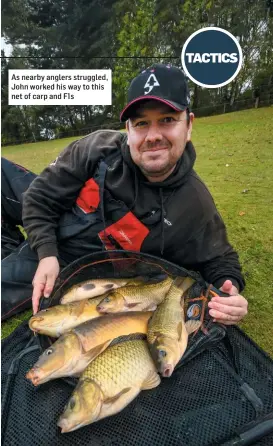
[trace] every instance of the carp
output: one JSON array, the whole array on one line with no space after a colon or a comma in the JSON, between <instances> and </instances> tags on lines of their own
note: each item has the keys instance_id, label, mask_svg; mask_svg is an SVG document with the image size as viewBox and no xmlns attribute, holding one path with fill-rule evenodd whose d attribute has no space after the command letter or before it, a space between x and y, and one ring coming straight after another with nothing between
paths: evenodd
<instances>
[{"instance_id":1,"label":"carp","mask_svg":"<svg viewBox=\"0 0 273 446\"><path fill-rule=\"evenodd\" d=\"M61 304L65 304L85 299L90 298L96 297L106 293L107 291L111 291L118 288L122 287L126 285L138 285L143 282L138 278L132 279L128 278L122 279L111 279L94 279L85 281L74 286L67 291L62 297L60 301Z\"/></svg>"},{"instance_id":2,"label":"carp","mask_svg":"<svg viewBox=\"0 0 273 446\"><path fill-rule=\"evenodd\" d=\"M97 306L101 300L101 296L96 298L86 299L79 302L75 302L63 305L57 305L44 310L43 309L29 319L29 326L32 331L42 334L54 337L58 337L64 333L81 324L89 320L102 316L102 314L97 311Z\"/></svg>"},{"instance_id":3,"label":"carp","mask_svg":"<svg viewBox=\"0 0 273 446\"><path fill-rule=\"evenodd\" d=\"M48 348L42 354L31 370L27 373L26 377L36 386L56 378L68 376L78 376L87 366L94 359L107 348L112 341L118 337L136 333L140 333L147 334L147 329L148 321L153 312L132 312L118 314L106 315L102 318L97 318L86 322L64 334Z\"/></svg>"},{"instance_id":4,"label":"carp","mask_svg":"<svg viewBox=\"0 0 273 446\"><path fill-rule=\"evenodd\" d=\"M154 311L158 304L162 302L172 283L172 278L168 277L166 279L160 282L138 286L126 286L110 293L100 301L96 309L101 313L111 313L133 311Z\"/></svg>"},{"instance_id":5,"label":"carp","mask_svg":"<svg viewBox=\"0 0 273 446\"><path fill-rule=\"evenodd\" d=\"M149 321L148 328L147 339L151 354L159 371L163 377L170 377L175 367L183 355L186 349L188 341L188 335L199 328L201 324L199 321L189 321L185 324L183 305L183 295L195 280L188 277L186 278L179 278L175 279L163 302L159 305ZM182 307L181 305L182 298Z\"/></svg>"},{"instance_id":6,"label":"carp","mask_svg":"<svg viewBox=\"0 0 273 446\"><path fill-rule=\"evenodd\" d=\"M107 349L92 362L88 365L86 369L82 374L76 387L63 413L60 417L57 424L61 429L62 433L73 431L81 427L117 413L127 406L142 390L151 389L157 387L160 383L160 379L153 361L150 355L146 340L136 340L132 341L127 341L111 346Z\"/></svg>"}]
</instances>

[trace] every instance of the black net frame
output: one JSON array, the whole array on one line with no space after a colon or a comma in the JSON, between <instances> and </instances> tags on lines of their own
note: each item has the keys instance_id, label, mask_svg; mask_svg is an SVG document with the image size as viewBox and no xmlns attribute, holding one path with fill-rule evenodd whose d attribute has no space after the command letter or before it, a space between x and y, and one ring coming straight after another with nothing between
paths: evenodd
<instances>
[{"instance_id":1,"label":"black net frame","mask_svg":"<svg viewBox=\"0 0 273 446\"><path fill-rule=\"evenodd\" d=\"M145 276L147 279L168 274L172 276L191 277L197 281L202 287L206 286L206 283L199 273L185 269L165 260L152 255L132 251L116 250L110 251L102 251L86 255L75 261L62 270L56 282L52 293L49 299L42 299L41 304L41 309L59 303L62 294L73 285L92 278L113 278L124 277L129 278L137 276Z\"/></svg>"},{"instance_id":2,"label":"black net frame","mask_svg":"<svg viewBox=\"0 0 273 446\"><path fill-rule=\"evenodd\" d=\"M102 251L83 256L72 263L62 270L56 282L53 290L49 298L41 298L39 310L41 310L59 304L62 296L72 286L89 279L120 278L130 278L139 276L144 277L147 282L163 280L167 275L174 277L191 277L196 281L187 294L192 297L199 296L202 289L204 293L208 286L200 274L193 271L189 271L172 263L154 256L133 251L115 250L110 251ZM47 348L55 340L43 335L38 335L40 343L43 349ZM225 295L218 290L220 295Z\"/></svg>"}]
</instances>

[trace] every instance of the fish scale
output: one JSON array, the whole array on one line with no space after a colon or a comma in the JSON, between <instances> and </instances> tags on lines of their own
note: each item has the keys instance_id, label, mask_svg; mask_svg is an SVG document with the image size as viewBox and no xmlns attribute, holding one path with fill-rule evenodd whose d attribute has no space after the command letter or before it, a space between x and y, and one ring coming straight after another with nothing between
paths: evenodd
<instances>
[{"instance_id":1,"label":"fish scale","mask_svg":"<svg viewBox=\"0 0 273 446\"><path fill-rule=\"evenodd\" d=\"M181 306L181 301L182 291L173 284L170 289L163 302L159 305L157 309L154 313L150 321L149 326L147 337L149 343L153 343L158 333L168 336L174 339L178 339L177 327L178 323L182 321L183 314L183 310Z\"/></svg>"},{"instance_id":2,"label":"fish scale","mask_svg":"<svg viewBox=\"0 0 273 446\"><path fill-rule=\"evenodd\" d=\"M167 278L166 280L153 284L148 284L137 288L129 286L125 286L119 289L113 294L119 294L129 302L131 303L135 303L140 301L145 302L150 302L151 300L155 303L159 304L164 299L165 295L169 290L172 283L172 278Z\"/></svg>"},{"instance_id":3,"label":"fish scale","mask_svg":"<svg viewBox=\"0 0 273 446\"><path fill-rule=\"evenodd\" d=\"M142 366L144 362L149 364L151 370L155 370L153 362L148 349L147 342L143 340L138 340L134 341L128 341L121 344L117 344L107 349L90 364L82 374L80 379L90 378L96 382L105 394L113 394L123 388L130 387L132 384L132 377L137 376L137 381L141 382L147 374L147 368ZM118 389L115 390L114 386L118 386Z\"/></svg>"},{"instance_id":4,"label":"fish scale","mask_svg":"<svg viewBox=\"0 0 273 446\"><path fill-rule=\"evenodd\" d=\"M94 319L93 322L92 329L93 333L93 337L94 337L101 333L102 329L109 331L109 338L111 338L111 333L115 333L116 331L120 331L120 325L122 320L119 318L117 320L113 319L111 320L111 324L109 324L110 316L109 318L105 317L103 319L101 318ZM79 333L84 335L86 321L85 323L78 326L75 330ZM148 312L144 313L144 311L139 318L143 319L143 314L151 315L152 313L153 312ZM137 320L135 321L136 329L137 329L139 324ZM134 320L132 320L132 328L134 325ZM112 315L111 317L113 318L117 315ZM118 314L119 317L120 315L121 314ZM124 315L125 319L126 315Z\"/></svg>"}]
</instances>

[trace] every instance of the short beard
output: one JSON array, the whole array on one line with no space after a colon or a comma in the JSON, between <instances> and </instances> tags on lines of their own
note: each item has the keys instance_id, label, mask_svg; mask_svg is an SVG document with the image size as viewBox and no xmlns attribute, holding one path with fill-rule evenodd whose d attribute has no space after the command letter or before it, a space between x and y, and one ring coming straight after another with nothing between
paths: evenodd
<instances>
[{"instance_id":1,"label":"short beard","mask_svg":"<svg viewBox=\"0 0 273 446\"><path fill-rule=\"evenodd\" d=\"M168 163L167 165L160 170L150 169L152 170L147 170L143 164L140 164L139 167L142 172L145 176L154 177L154 178L159 177L160 177L166 174L173 168L172 164ZM153 143L149 142L145 143L142 147L142 149L149 150L156 148L164 147L168 146L168 149L171 149L171 145L167 140L163 140L163 141Z\"/></svg>"},{"instance_id":2,"label":"short beard","mask_svg":"<svg viewBox=\"0 0 273 446\"><path fill-rule=\"evenodd\" d=\"M147 177L152 177L154 178L163 176L169 172L171 173L175 168L176 165L168 164L164 169L158 170L147 170L141 165L138 166L142 173Z\"/></svg>"}]
</instances>

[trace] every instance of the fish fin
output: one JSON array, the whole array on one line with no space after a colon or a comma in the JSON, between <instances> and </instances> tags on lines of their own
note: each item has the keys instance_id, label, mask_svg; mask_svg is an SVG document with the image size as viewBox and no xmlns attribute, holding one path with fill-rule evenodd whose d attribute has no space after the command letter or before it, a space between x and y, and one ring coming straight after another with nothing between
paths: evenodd
<instances>
[{"instance_id":1,"label":"fish fin","mask_svg":"<svg viewBox=\"0 0 273 446\"><path fill-rule=\"evenodd\" d=\"M178 340L179 341L181 341L182 335L182 330L183 328L182 321L180 321L177 326Z\"/></svg>"},{"instance_id":2,"label":"fish fin","mask_svg":"<svg viewBox=\"0 0 273 446\"><path fill-rule=\"evenodd\" d=\"M86 303L86 299L78 302L77 303L78 305L77 306L75 305L76 308L75 309L74 315L77 317L79 317L82 313L84 310Z\"/></svg>"},{"instance_id":3,"label":"fish fin","mask_svg":"<svg viewBox=\"0 0 273 446\"><path fill-rule=\"evenodd\" d=\"M141 386L141 390L148 390L157 387L160 383L161 381L159 375L154 371L150 371L145 380L142 384Z\"/></svg>"},{"instance_id":4,"label":"fish fin","mask_svg":"<svg viewBox=\"0 0 273 446\"><path fill-rule=\"evenodd\" d=\"M153 313L154 312L150 312L150 314L149 318L147 322L147 327L149 332L152 323Z\"/></svg>"},{"instance_id":5,"label":"fish fin","mask_svg":"<svg viewBox=\"0 0 273 446\"><path fill-rule=\"evenodd\" d=\"M195 281L195 280L190 277L178 277L173 281L173 285L174 285L178 288L183 292L183 294L188 290Z\"/></svg>"},{"instance_id":6,"label":"fish fin","mask_svg":"<svg viewBox=\"0 0 273 446\"><path fill-rule=\"evenodd\" d=\"M103 402L103 404L111 404L115 402L124 394L130 391L131 389L131 387L127 387L129 388L125 388L122 390L116 395L112 397L106 398Z\"/></svg>"},{"instance_id":7,"label":"fish fin","mask_svg":"<svg viewBox=\"0 0 273 446\"><path fill-rule=\"evenodd\" d=\"M155 339L156 340L158 340L156 339L162 336L162 333L156 331L156 332L153 333L153 335Z\"/></svg>"},{"instance_id":8,"label":"fish fin","mask_svg":"<svg viewBox=\"0 0 273 446\"><path fill-rule=\"evenodd\" d=\"M126 282L125 283L126 288L128 286L137 286L143 284L144 280L141 276L135 276L137 277L128 278Z\"/></svg>"},{"instance_id":9,"label":"fish fin","mask_svg":"<svg viewBox=\"0 0 273 446\"><path fill-rule=\"evenodd\" d=\"M139 302L135 303L125 303L125 306L128 308L133 308L137 306L138 304L139 306Z\"/></svg>"},{"instance_id":10,"label":"fish fin","mask_svg":"<svg viewBox=\"0 0 273 446\"><path fill-rule=\"evenodd\" d=\"M188 334L194 333L193 332L198 330L201 326L201 321L189 320L185 323L185 324Z\"/></svg>"},{"instance_id":11,"label":"fish fin","mask_svg":"<svg viewBox=\"0 0 273 446\"><path fill-rule=\"evenodd\" d=\"M151 317L148 322L147 339L149 345L154 344L155 340L156 341L158 333L153 332L152 325L152 317Z\"/></svg>"},{"instance_id":12,"label":"fish fin","mask_svg":"<svg viewBox=\"0 0 273 446\"><path fill-rule=\"evenodd\" d=\"M88 351L84 350L84 357L90 359L90 361L94 359L100 354L109 346L112 341L112 339L109 340L89 350ZM84 349L84 346L83 347Z\"/></svg>"}]
</instances>

